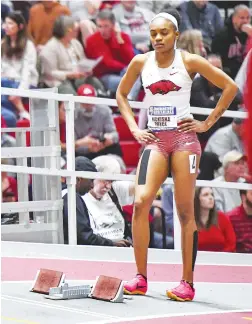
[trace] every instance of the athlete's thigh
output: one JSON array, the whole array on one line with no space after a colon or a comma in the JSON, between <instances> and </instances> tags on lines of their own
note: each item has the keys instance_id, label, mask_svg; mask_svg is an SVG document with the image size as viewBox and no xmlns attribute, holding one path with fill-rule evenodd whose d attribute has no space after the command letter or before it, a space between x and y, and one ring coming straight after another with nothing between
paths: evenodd
<instances>
[{"instance_id":1,"label":"athlete's thigh","mask_svg":"<svg viewBox=\"0 0 252 324\"><path fill-rule=\"evenodd\" d=\"M143 153L140 160L137 168L135 188L135 196L136 202L140 198L144 197L148 199L153 199L162 184L168 176L168 158L158 151L146 149Z\"/></svg>"},{"instance_id":2,"label":"athlete's thigh","mask_svg":"<svg viewBox=\"0 0 252 324\"><path fill-rule=\"evenodd\" d=\"M182 212L184 208L190 208L192 213L194 204L195 184L198 173L199 164L200 156L187 151L177 151L172 154L171 161L171 169L174 182L174 191L177 208L181 209Z\"/></svg>"}]
</instances>

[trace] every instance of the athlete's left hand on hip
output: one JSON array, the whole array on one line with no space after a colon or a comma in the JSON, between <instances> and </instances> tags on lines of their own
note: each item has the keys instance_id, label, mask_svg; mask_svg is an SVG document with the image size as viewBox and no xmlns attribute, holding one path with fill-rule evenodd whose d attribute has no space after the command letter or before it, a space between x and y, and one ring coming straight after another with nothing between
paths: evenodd
<instances>
[{"instance_id":1,"label":"athlete's left hand on hip","mask_svg":"<svg viewBox=\"0 0 252 324\"><path fill-rule=\"evenodd\" d=\"M206 123L203 121L199 121L194 119L188 118L178 122L178 131L181 132L187 133L188 132L193 132L202 133L208 131Z\"/></svg>"}]
</instances>

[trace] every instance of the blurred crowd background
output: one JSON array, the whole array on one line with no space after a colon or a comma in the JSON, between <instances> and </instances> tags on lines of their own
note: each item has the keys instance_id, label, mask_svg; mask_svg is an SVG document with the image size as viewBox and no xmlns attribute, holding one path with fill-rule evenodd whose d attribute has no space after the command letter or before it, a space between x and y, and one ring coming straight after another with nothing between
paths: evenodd
<instances>
[{"instance_id":1,"label":"blurred crowd background","mask_svg":"<svg viewBox=\"0 0 252 324\"><path fill-rule=\"evenodd\" d=\"M246 111L243 100L243 96L247 67L252 61L252 40L251 7L250 1L213 1L201 0L179 1L102 1L98 0L86 1L15 1L1 0L1 56L1 87L28 89L43 89L56 87L61 94L107 98L114 98L119 83L133 57L138 54L152 50L149 38L149 22L157 13L178 10L181 16L180 33L177 48L203 56L213 65L229 74L236 82L240 90L229 109L235 111ZM76 157L86 157L94 161L98 171L114 173L134 173L143 147L134 140L116 106L84 104L75 104L75 149ZM252 191L205 187L197 189L195 197L195 215L199 230L199 249L209 251L241 252L252 253ZM85 235L78 235L78 244L109 245L128 246L134 200L131 183L94 180L94 186L88 194L83 196L85 220L82 225ZM251 183L251 177L248 173L245 149L243 143L243 120L239 118L221 118L208 132L198 135L203 150L198 179L205 180ZM158 192L149 215L151 238L150 247L161 248L174 248L172 187L164 184ZM30 126L29 101L22 97L1 95L1 128L26 127ZM193 80L191 96L191 106L205 108L214 108L221 95L221 90L199 75ZM16 175L2 172L2 202L18 202ZM64 102L59 102L58 108L62 157L61 167L66 168L66 140L65 109ZM129 95L129 100L144 101L144 94L140 80L137 80ZM15 132L2 132L1 147L16 147ZM147 123L146 110L134 110L136 120L140 128L145 128ZM2 214L2 224L7 224L10 218ZM15 164L15 159L6 159L2 163ZM195 119L204 120L207 116L195 115ZM30 146L30 137L27 131L27 146ZM116 199L111 198L111 190L115 193Z\"/></svg>"}]
</instances>

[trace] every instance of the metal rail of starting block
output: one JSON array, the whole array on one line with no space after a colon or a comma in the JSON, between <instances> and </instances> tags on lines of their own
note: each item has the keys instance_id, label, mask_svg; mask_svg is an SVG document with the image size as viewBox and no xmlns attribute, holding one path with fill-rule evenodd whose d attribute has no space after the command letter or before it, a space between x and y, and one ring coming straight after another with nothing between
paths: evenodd
<instances>
[{"instance_id":1,"label":"metal rail of starting block","mask_svg":"<svg viewBox=\"0 0 252 324\"><path fill-rule=\"evenodd\" d=\"M49 295L45 295L44 297L48 299L58 300L69 299L73 299L88 298L90 295L92 287L91 285L83 285L73 286L69 286L68 283L64 283L64 285L60 287L54 287L50 288L49 293Z\"/></svg>"}]
</instances>

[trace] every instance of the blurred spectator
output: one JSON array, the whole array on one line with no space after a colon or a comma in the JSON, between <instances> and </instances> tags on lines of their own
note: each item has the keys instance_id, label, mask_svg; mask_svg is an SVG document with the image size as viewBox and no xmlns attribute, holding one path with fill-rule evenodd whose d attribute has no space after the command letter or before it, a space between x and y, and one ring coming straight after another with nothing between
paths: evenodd
<instances>
[{"instance_id":1,"label":"blurred spectator","mask_svg":"<svg viewBox=\"0 0 252 324\"><path fill-rule=\"evenodd\" d=\"M222 164L219 159L218 155L214 153L210 152L203 151L200 159L199 170L199 174L197 178L199 180L213 180L215 177L215 173L221 168Z\"/></svg>"},{"instance_id":2,"label":"blurred spectator","mask_svg":"<svg viewBox=\"0 0 252 324\"><path fill-rule=\"evenodd\" d=\"M4 29L6 34L2 42L1 52L2 56L1 65L1 86L11 88L27 89L31 87L36 87L38 80L38 73L36 69L37 57L35 48L32 42L28 38L26 24L22 15L18 12L10 12L5 19ZM13 126L13 114L17 114L20 118L25 118L29 119L29 114L25 109L21 98L16 96L11 96L3 95L1 98L1 104L2 108L1 113L4 117L8 126Z\"/></svg>"},{"instance_id":3,"label":"blurred spectator","mask_svg":"<svg viewBox=\"0 0 252 324\"><path fill-rule=\"evenodd\" d=\"M116 20L119 24L121 30L126 33L130 36L132 42L137 50L142 53L149 51L150 43L149 28L149 24L152 19L156 14L148 9L141 7L137 5L135 0L128 1L122 0L120 5L115 6L113 10Z\"/></svg>"},{"instance_id":4,"label":"blurred spectator","mask_svg":"<svg viewBox=\"0 0 252 324\"><path fill-rule=\"evenodd\" d=\"M77 237L77 245L92 245L111 246L116 245L110 240L108 240L94 233L91 227L87 208L82 196L86 194L93 186L93 180L81 178L77 178L76 189L76 203ZM67 189L62 189L63 207L63 219L64 239L64 243L68 245L68 196ZM98 172L93 162L88 159L84 157L77 157L75 161L75 171L81 171Z\"/></svg>"},{"instance_id":5,"label":"blurred spectator","mask_svg":"<svg viewBox=\"0 0 252 324\"><path fill-rule=\"evenodd\" d=\"M11 10L11 1L1 1L1 37L4 37L5 32L3 26L5 20L7 16Z\"/></svg>"},{"instance_id":6,"label":"blurred spectator","mask_svg":"<svg viewBox=\"0 0 252 324\"><path fill-rule=\"evenodd\" d=\"M95 234L115 242L123 241L127 236L127 227L125 226L125 222L122 210L122 206L128 205L133 203L134 193L134 183L129 181L114 181L98 179L95 179L93 187L88 194L84 195L83 199L87 207L91 227L94 233ZM92 160L96 166L98 172L117 174L120 174L120 166L117 160L109 156L101 156ZM112 198L112 194L116 196L117 204ZM125 240L125 246L130 246L130 242Z\"/></svg>"},{"instance_id":7,"label":"blurred spectator","mask_svg":"<svg viewBox=\"0 0 252 324\"><path fill-rule=\"evenodd\" d=\"M212 181L216 181L237 182L244 182L244 179L242 179L246 174L246 166L245 159L242 153L234 150L229 152L224 156L222 164L223 164L223 176L219 177ZM231 210L241 204L241 200L238 188L236 189L213 188L216 205L216 208L221 211L226 212Z\"/></svg>"},{"instance_id":8,"label":"blurred spectator","mask_svg":"<svg viewBox=\"0 0 252 324\"><path fill-rule=\"evenodd\" d=\"M244 5L239 5L235 7L234 12L228 21L227 25L216 35L213 41L212 46L212 52L220 55L222 59L223 66L227 73L229 71L230 76L234 79L243 61L245 54L245 46L248 39L248 27L246 30L246 26L250 23L250 12L248 7Z\"/></svg>"},{"instance_id":9,"label":"blurred spectator","mask_svg":"<svg viewBox=\"0 0 252 324\"><path fill-rule=\"evenodd\" d=\"M192 88L191 93L191 98L190 102L191 106L201 107L206 108L215 108L218 101L221 95L221 90L202 76L199 76L193 80ZM231 122L229 118L220 118L214 125L211 129L204 133L198 135L200 141L206 142L213 133L220 127L225 126ZM222 70L222 64L221 57L217 55L213 54L208 56L208 62L218 69ZM230 106L228 110L237 110L242 103L242 98L241 94L238 94L235 99ZM197 115L196 118L201 121L205 120L207 116L201 115Z\"/></svg>"},{"instance_id":10,"label":"blurred spectator","mask_svg":"<svg viewBox=\"0 0 252 324\"><path fill-rule=\"evenodd\" d=\"M36 46L40 49L40 45L44 45L52 36L53 27L56 19L62 15L70 15L71 13L69 9L65 6L63 6L57 1L51 1L45 0L38 3L32 6L30 10L30 14L28 26L28 30L33 39Z\"/></svg>"},{"instance_id":11,"label":"blurred spectator","mask_svg":"<svg viewBox=\"0 0 252 324\"><path fill-rule=\"evenodd\" d=\"M147 9L150 11L154 12L156 14L161 13L159 12L164 12L163 9L165 5L167 5L166 1L158 0L160 1L144 0L138 0L137 3L138 6L142 8ZM178 5L179 1L172 1L172 5L174 3L176 2ZM171 6L171 4L169 3L168 4L170 8Z\"/></svg>"},{"instance_id":12,"label":"blurred spectator","mask_svg":"<svg viewBox=\"0 0 252 324\"><path fill-rule=\"evenodd\" d=\"M252 190L241 190L240 192L242 203L241 205L230 211L226 214L229 218L234 228L237 240L236 245L236 252L241 253L252 253Z\"/></svg>"},{"instance_id":13,"label":"blurred spectator","mask_svg":"<svg viewBox=\"0 0 252 324\"><path fill-rule=\"evenodd\" d=\"M96 78L91 75L91 71L84 72L79 65L85 58L82 46L78 40L74 39L75 35L75 22L72 17L64 16L60 16L55 21L52 34L53 36L43 48L40 54L41 66L41 85L47 87L60 87L59 93L72 94L76 95L76 91L81 84L86 83L91 84L96 88L105 91L103 84Z\"/></svg>"},{"instance_id":14,"label":"blurred spectator","mask_svg":"<svg viewBox=\"0 0 252 324\"><path fill-rule=\"evenodd\" d=\"M75 125L76 153L76 155L84 155L91 159L101 155L112 154L122 155L121 149L119 143L119 136L116 129L110 108L104 105L82 104L76 104ZM90 85L82 85L78 90L78 95L85 96L96 97L96 90Z\"/></svg>"},{"instance_id":15,"label":"blurred spectator","mask_svg":"<svg viewBox=\"0 0 252 324\"><path fill-rule=\"evenodd\" d=\"M192 0L183 2L180 6L180 11L182 19L180 30L182 32L187 30L196 29L201 30L203 36L205 48L210 52L211 48L211 44L213 39L219 30L223 28L223 21L220 15L219 10L217 6L208 2L208 0Z\"/></svg>"},{"instance_id":16,"label":"blurred spectator","mask_svg":"<svg viewBox=\"0 0 252 324\"><path fill-rule=\"evenodd\" d=\"M97 31L97 28L93 20L96 18L100 6L102 1L100 0L88 1L90 0L82 1L68 1L62 0L60 2L62 5L66 5L70 10L73 18L74 18L76 22L78 21L81 34L81 41L84 47L85 45L86 47L86 41L87 37L91 35Z\"/></svg>"},{"instance_id":17,"label":"blurred spectator","mask_svg":"<svg viewBox=\"0 0 252 324\"><path fill-rule=\"evenodd\" d=\"M12 1L14 11L21 11L22 14L27 24L29 21L29 15L31 6L33 1L29 1L27 0L23 1L17 0L19 1Z\"/></svg>"},{"instance_id":18,"label":"blurred spectator","mask_svg":"<svg viewBox=\"0 0 252 324\"><path fill-rule=\"evenodd\" d=\"M177 48L184 50L192 54L196 54L202 56L206 56L206 51L204 47L202 33L200 30L192 29L193 30L184 31L180 36L177 43Z\"/></svg>"},{"instance_id":19,"label":"blurred spectator","mask_svg":"<svg viewBox=\"0 0 252 324\"><path fill-rule=\"evenodd\" d=\"M198 250L203 251L231 252L235 252L236 244L236 239L234 230L229 218L225 216L222 212L216 210L215 205L215 201L213 191L211 188L205 187L199 187L201 188L196 188L194 204L195 214L195 218L198 229Z\"/></svg>"},{"instance_id":20,"label":"blurred spectator","mask_svg":"<svg viewBox=\"0 0 252 324\"><path fill-rule=\"evenodd\" d=\"M234 150L244 153L244 147L242 139L243 133L243 119L238 118L234 118L232 124L228 125L217 130L209 139L205 147L205 151L210 152L216 153L219 157L222 162L222 160L224 155L228 152Z\"/></svg>"},{"instance_id":21,"label":"blurred spectator","mask_svg":"<svg viewBox=\"0 0 252 324\"><path fill-rule=\"evenodd\" d=\"M95 0L89 1L91 0L80 1L64 0L60 0L61 5L67 6L71 12L72 15L75 20L80 21L86 19L94 19L96 16L99 10L102 1L100 0Z\"/></svg>"},{"instance_id":22,"label":"blurred spectator","mask_svg":"<svg viewBox=\"0 0 252 324\"><path fill-rule=\"evenodd\" d=\"M98 27L98 32L88 37L86 44L86 53L89 58L95 59L103 56L103 59L94 70L94 76L100 77L106 88L110 90L115 94L118 86L127 67L134 55L134 50L129 36L125 33L116 30L115 25L115 16L110 10L102 10L97 16L96 22ZM141 83L139 79L133 87L128 97L131 100L135 100L141 87Z\"/></svg>"},{"instance_id":23,"label":"blurred spectator","mask_svg":"<svg viewBox=\"0 0 252 324\"><path fill-rule=\"evenodd\" d=\"M11 11L12 9L13 11L13 1L9 0L1 0L1 4L3 4L9 7Z\"/></svg>"},{"instance_id":24,"label":"blurred spectator","mask_svg":"<svg viewBox=\"0 0 252 324\"><path fill-rule=\"evenodd\" d=\"M100 10L106 9L110 9L111 10L112 8L120 3L120 0L103 0L100 6Z\"/></svg>"}]
</instances>

